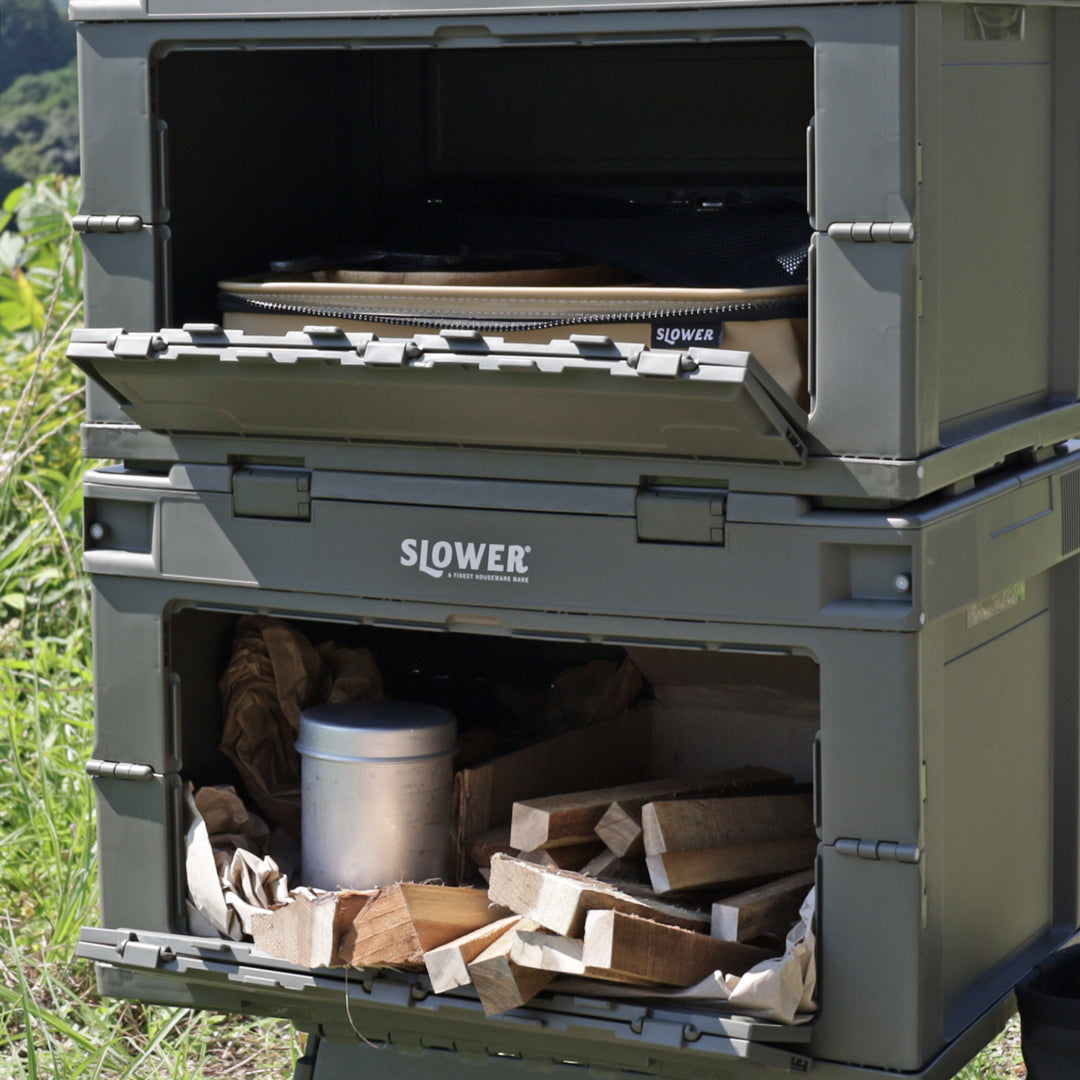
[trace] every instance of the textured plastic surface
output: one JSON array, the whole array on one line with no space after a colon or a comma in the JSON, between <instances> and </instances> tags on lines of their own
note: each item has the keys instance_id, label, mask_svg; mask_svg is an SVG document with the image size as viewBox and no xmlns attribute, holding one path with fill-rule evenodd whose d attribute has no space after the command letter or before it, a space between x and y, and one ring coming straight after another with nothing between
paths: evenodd
<instances>
[{"instance_id":1,"label":"textured plastic surface","mask_svg":"<svg viewBox=\"0 0 1080 1080\"><path fill-rule=\"evenodd\" d=\"M221 271L255 269L263 259L340 241L342 213L359 222L385 195L403 199L462 177L483 175L571 186L587 164L559 158L559 145L530 146L526 159L482 149L483 127L442 134L425 152L432 174L416 171L427 107L413 89L432 77L451 95L477 93L496 47L535 42L538 28L552 51L570 49L590 86L596 131L615 131L629 171L658 169L624 114L602 112L615 54L633 39L633 70L646 71L636 53L677 47L659 41L717 39L716 49L747 48L747 72L759 73L761 39L812 44L813 81L786 74L770 92L769 106L779 117L786 106L812 125L806 171L815 236L810 277L814 299L809 441L827 455L860 458L863 469L890 474L891 462L918 461L1025 419L1032 421L1019 451L1054 441L1061 410L1075 405L1079 378L1076 246L1049 240L1076 233L1077 133L1050 106L1073 91L1080 17L1068 7L1028 6L1017 40L985 40L960 4L802 5L784 8L726 5L695 11L631 11L534 17L490 14L481 26L465 19L184 21L182 39L158 50L164 23L83 23L86 212L142 214L148 231L168 225L152 270L130 235L87 237L132 253L88 268L91 323L149 331L184 321L214 319L212 288ZM207 169L227 158L245 175L276 175L280 182L258 188L258 199L201 183ZM320 146L319 193L301 223L290 202L313 179L306 154L277 154L293 131L297 144ZM158 74L155 123L134 125L123 118L124 103L144 99L152 71ZM114 289L113 277L152 287L155 302ZM275 100L284 64L296 85L288 103ZM215 106L203 109L190 90L196 84L214 87ZM728 50L721 66L739 89L739 58ZM555 86L546 107L579 109L581 96L563 102ZM713 172L736 183L737 163L717 160ZM368 107L334 103L354 85ZM680 129L686 147L702 143L704 131ZM765 183L791 183L790 160ZM981 468L993 467L998 449L983 443ZM479 115L464 98L446 116ZM238 39L254 46L242 53L223 46ZM363 149L357 161L342 158L346 146ZM744 98L758 101L753 75ZM380 195L377 171L393 189ZM1080 428L1070 409L1069 434ZM336 117L353 118L347 133Z\"/></svg>"},{"instance_id":2,"label":"textured plastic surface","mask_svg":"<svg viewBox=\"0 0 1080 1080\"><path fill-rule=\"evenodd\" d=\"M190 327L157 335L78 330L68 356L120 402L128 416L150 430L215 435L277 435L285 437L652 454L802 464L806 450L798 432L806 417L750 354L711 349L661 350L614 344L608 339L584 336L542 345L504 344L501 339L451 333L387 340L317 328L269 338Z\"/></svg>"},{"instance_id":3,"label":"textured plastic surface","mask_svg":"<svg viewBox=\"0 0 1080 1080\"><path fill-rule=\"evenodd\" d=\"M724 546L639 541L629 512L586 515L440 507L439 483L429 482L425 503L348 502L349 476L326 480L337 498L321 502L322 477L312 474L312 523L236 519L204 512L220 498L221 473L193 470L174 479L146 478L144 495L170 518L159 529L167 555L159 571L126 567L115 549L87 550L97 608L118 630L126 619L166 617L179 733L161 742L160 759L179 741L179 774L203 783L215 779L216 678L236 612L252 607L301 618L367 625L392 638L403 627L453 631L455 654L467 647L479 658L495 642L548 638L628 645L647 674L657 662L677 685L711 685L727 649L770 652L782 670L808 654L817 662L817 722L729 716L684 731L677 750L698 767L775 762L801 745L810 777L808 736L820 724L822 1008L807 1051L811 1057L916 1072L1009 992L1015 979L1075 924L1077 907L1075 734L1080 486L1076 457L1009 473L982 489L894 514L811 510L797 499L728 495ZM529 543L529 582L486 581L467 575L430 576L409 562L400 540L425 536L465 545ZM106 925L172 930L176 897L145 898L130 888L133 840L110 825L101 833ZM115 657L112 693L98 697L99 757L121 759L136 730L157 728L133 702L162 675ZM383 539L363 542L366 567L343 574L348 558L333 545L365 517ZM178 842L163 808L142 825L157 861ZM323 518L324 506L361 512L350 524ZM88 485L90 503L110 493L107 472ZM110 486L135 493L143 479L121 472ZM247 566L247 582L228 585L223 569ZM287 539L291 529L303 537L304 569ZM321 563L339 568L334 582L318 577ZM619 511L616 494L598 495L597 504ZM1002 790L1024 790L1024 799L1002 800ZM370 500L378 480L358 482ZM910 582L911 593L896 593L898 576ZM1003 859L1019 871L1002 878ZM518 1036L504 1026L508 1050ZM678 772L678 758L657 763Z\"/></svg>"}]
</instances>

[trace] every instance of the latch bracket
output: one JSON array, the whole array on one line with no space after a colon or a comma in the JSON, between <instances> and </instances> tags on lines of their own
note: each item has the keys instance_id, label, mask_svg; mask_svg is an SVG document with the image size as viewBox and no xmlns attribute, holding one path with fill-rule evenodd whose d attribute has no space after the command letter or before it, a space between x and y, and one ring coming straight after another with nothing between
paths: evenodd
<instances>
[{"instance_id":1,"label":"latch bracket","mask_svg":"<svg viewBox=\"0 0 1080 1080\"><path fill-rule=\"evenodd\" d=\"M311 473L308 469L269 466L245 466L236 468L232 475L233 514L237 517L264 518L296 521L311 521Z\"/></svg>"},{"instance_id":2,"label":"latch bracket","mask_svg":"<svg viewBox=\"0 0 1080 1080\"><path fill-rule=\"evenodd\" d=\"M653 488L639 491L636 502L637 536L639 541L645 541L722 546L726 543L726 514L727 492L722 490L684 488Z\"/></svg>"}]
</instances>

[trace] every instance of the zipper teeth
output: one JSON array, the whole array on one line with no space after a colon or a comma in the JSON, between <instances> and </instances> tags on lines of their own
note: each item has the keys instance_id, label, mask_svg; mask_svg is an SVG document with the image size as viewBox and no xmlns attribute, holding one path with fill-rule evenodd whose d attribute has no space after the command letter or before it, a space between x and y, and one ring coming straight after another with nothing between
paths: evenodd
<instances>
[{"instance_id":1,"label":"zipper teeth","mask_svg":"<svg viewBox=\"0 0 1080 1080\"><path fill-rule=\"evenodd\" d=\"M244 309L319 318L374 321L390 325L417 326L428 328L475 330L494 332L509 332L517 330L536 330L563 326L614 323L641 323L681 317L724 316L762 312L791 305L792 297L779 297L737 301L691 308L663 308L631 313L607 312L560 316L507 319L455 317L421 312L407 315L381 312L376 310L344 309L331 307L294 305L248 297L233 296L229 299L236 302Z\"/></svg>"}]
</instances>

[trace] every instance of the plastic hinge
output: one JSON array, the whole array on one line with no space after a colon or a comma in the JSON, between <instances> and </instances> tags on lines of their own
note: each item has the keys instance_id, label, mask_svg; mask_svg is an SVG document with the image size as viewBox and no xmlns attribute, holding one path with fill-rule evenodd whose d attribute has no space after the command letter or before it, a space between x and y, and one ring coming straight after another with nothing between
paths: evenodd
<instances>
[{"instance_id":1,"label":"plastic hinge","mask_svg":"<svg viewBox=\"0 0 1080 1080\"><path fill-rule=\"evenodd\" d=\"M90 214L79 214L72 219L73 230L80 233L128 233L141 231L144 224L143 220L139 215L127 214L108 214L104 215Z\"/></svg>"},{"instance_id":2,"label":"plastic hinge","mask_svg":"<svg viewBox=\"0 0 1080 1080\"><path fill-rule=\"evenodd\" d=\"M420 352L413 343L405 341L372 341L364 348L363 359L366 364L385 366L403 366L408 359L415 358Z\"/></svg>"},{"instance_id":3,"label":"plastic hinge","mask_svg":"<svg viewBox=\"0 0 1080 1080\"><path fill-rule=\"evenodd\" d=\"M128 941L121 949L121 962L126 966L144 968L153 970L159 968L162 957L162 950L159 946L137 941Z\"/></svg>"},{"instance_id":4,"label":"plastic hinge","mask_svg":"<svg viewBox=\"0 0 1080 1080\"><path fill-rule=\"evenodd\" d=\"M894 842L865 840L853 838L838 838L834 845L836 851L840 854L873 861L886 861L917 864L921 861L922 850L918 845Z\"/></svg>"},{"instance_id":5,"label":"plastic hinge","mask_svg":"<svg viewBox=\"0 0 1080 1080\"><path fill-rule=\"evenodd\" d=\"M162 351L166 348L166 343L160 335L147 333L120 334L112 349L115 356L120 359L144 359L149 357L152 353Z\"/></svg>"},{"instance_id":6,"label":"plastic hinge","mask_svg":"<svg viewBox=\"0 0 1080 1080\"><path fill-rule=\"evenodd\" d=\"M676 351L650 349L642 352L636 364L636 371L639 376L649 377L676 378L683 369L683 364L686 354Z\"/></svg>"},{"instance_id":7,"label":"plastic hinge","mask_svg":"<svg viewBox=\"0 0 1080 1080\"><path fill-rule=\"evenodd\" d=\"M829 237L835 240L862 243L880 242L913 243L916 237L915 225L911 222L838 222L830 225L827 230Z\"/></svg>"},{"instance_id":8,"label":"plastic hinge","mask_svg":"<svg viewBox=\"0 0 1080 1080\"><path fill-rule=\"evenodd\" d=\"M153 778L154 772L152 765L126 762L109 761L100 759L89 759L86 764L85 769L87 774L92 777L126 780L148 780Z\"/></svg>"}]
</instances>

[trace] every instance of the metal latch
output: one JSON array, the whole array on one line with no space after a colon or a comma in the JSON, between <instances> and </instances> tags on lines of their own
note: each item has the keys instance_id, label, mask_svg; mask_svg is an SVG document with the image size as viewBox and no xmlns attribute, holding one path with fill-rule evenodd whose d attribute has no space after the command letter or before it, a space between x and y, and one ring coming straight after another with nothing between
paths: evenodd
<instances>
[{"instance_id":1,"label":"metal latch","mask_svg":"<svg viewBox=\"0 0 1080 1080\"><path fill-rule=\"evenodd\" d=\"M97 778L110 778L124 780L148 780L153 778L154 772L152 765L96 759L89 759L85 765L86 772L89 776Z\"/></svg>"},{"instance_id":2,"label":"metal latch","mask_svg":"<svg viewBox=\"0 0 1080 1080\"><path fill-rule=\"evenodd\" d=\"M901 243L913 243L916 237L915 225L911 222L839 222L829 225L827 232L831 239L842 241L849 241L859 243L886 242Z\"/></svg>"},{"instance_id":3,"label":"metal latch","mask_svg":"<svg viewBox=\"0 0 1080 1080\"><path fill-rule=\"evenodd\" d=\"M264 466L248 466L235 469L232 475L233 516L303 521L311 521L311 504L310 497L311 473L308 469Z\"/></svg>"},{"instance_id":4,"label":"metal latch","mask_svg":"<svg viewBox=\"0 0 1080 1080\"><path fill-rule=\"evenodd\" d=\"M74 216L72 223L74 231L81 233L124 233L139 232L143 227L144 223L141 216L132 214L82 214Z\"/></svg>"},{"instance_id":5,"label":"metal latch","mask_svg":"<svg viewBox=\"0 0 1080 1080\"><path fill-rule=\"evenodd\" d=\"M875 861L888 861L912 864L917 864L921 861L922 849L916 844L866 840L851 838L840 838L835 841L834 848L840 854Z\"/></svg>"},{"instance_id":6,"label":"metal latch","mask_svg":"<svg viewBox=\"0 0 1080 1080\"><path fill-rule=\"evenodd\" d=\"M637 538L642 541L700 544L723 546L725 542L727 492L721 490L709 489L656 488L639 491L636 502Z\"/></svg>"}]
</instances>

